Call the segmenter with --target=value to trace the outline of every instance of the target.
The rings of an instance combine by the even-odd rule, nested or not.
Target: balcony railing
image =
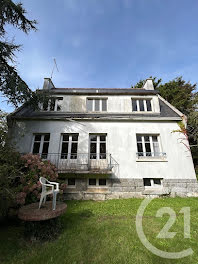
[[[46,154],[42,153],[44,154],[37,154],[40,155],[42,159],[48,160],[55,165],[59,172],[72,172],[79,173],[79,172],[83,173],[88,172],[105,173],[110,173],[114,167],[118,164],[112,156],[111,154],[107,154],[105,153],[101,154],[97,154],[79,153],[75,154],[71,153],[50,153]]]
[[[142,159],[146,158],[151,159],[165,159],[166,157],[166,153],[164,152],[137,152],[136,154],[138,159]]]

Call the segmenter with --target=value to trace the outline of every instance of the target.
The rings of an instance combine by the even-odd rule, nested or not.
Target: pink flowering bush
[[[18,213],[16,209],[23,205],[39,201],[41,192],[41,185],[39,179],[41,176],[46,178],[51,181],[56,181],[60,183],[60,193],[58,196],[58,200],[61,198],[61,194],[66,187],[66,184],[62,183],[58,178],[57,168],[49,161],[45,160],[43,161],[38,155],[28,154],[21,156],[18,152],[14,151],[11,147],[7,147],[1,148],[0,144],[0,220],[5,217],[9,215],[11,211]]]
[[[39,155],[28,154],[24,154],[21,158],[23,162],[24,166],[22,169],[22,173],[20,177],[19,184],[17,189],[16,198],[15,202],[19,205],[29,204],[30,203],[39,201],[40,197],[41,189],[41,185],[39,181],[39,177],[44,177],[49,180],[52,181],[59,181],[57,180],[58,176],[58,173],[56,167],[51,162],[46,160],[44,161],[41,159]],[[63,191],[67,187],[66,184],[61,184],[60,187],[60,193],[63,193]]]

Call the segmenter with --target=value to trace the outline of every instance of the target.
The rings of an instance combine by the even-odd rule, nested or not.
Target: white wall
[[[157,177],[155,178],[180,179],[195,179],[195,174],[191,155],[180,139],[183,136],[179,133],[170,133],[179,128],[176,122],[118,122],[110,121],[106,122],[96,121],[94,122],[78,121],[80,123],[65,121],[17,121],[16,125],[17,129],[10,131],[14,140],[18,139],[17,149],[21,152],[31,152],[33,133],[50,133],[50,140],[49,153],[56,153],[60,152],[60,143],[61,133],[79,133],[79,140],[78,153],[88,153],[89,133],[107,133],[107,153],[111,153],[113,158],[119,163],[119,171],[116,171],[116,177],[127,178],[141,178],[146,177],[150,178]],[[136,133],[155,133],[160,135],[162,151],[167,153],[167,161],[149,162],[140,162],[136,161],[136,154],[137,150],[136,141]]]
[[[140,95],[142,96],[121,95],[117,95],[111,96],[113,95],[105,96],[101,96],[96,94],[95,96],[79,95],[63,95],[62,107],[62,111],[65,112],[86,112],[86,102],[87,98],[107,98],[107,112],[118,113],[131,113],[132,111],[132,107],[131,98],[150,99],[152,99],[153,111],[153,112],[158,113],[160,113],[158,96],[154,95],[144,96]]]

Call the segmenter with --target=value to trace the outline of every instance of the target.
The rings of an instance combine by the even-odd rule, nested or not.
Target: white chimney
[[[44,90],[49,90],[50,89],[55,88],[55,87],[51,79],[52,78],[44,78],[44,82],[43,87]]]
[[[143,87],[143,89],[150,90],[154,90],[153,81],[151,78],[147,78],[149,79],[146,79],[146,81]]]

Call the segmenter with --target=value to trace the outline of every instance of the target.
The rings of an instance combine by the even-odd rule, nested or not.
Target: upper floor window
[[[62,134],[61,155],[61,159],[77,159],[78,140],[78,138],[79,134]]]
[[[87,100],[87,111],[107,111],[107,99],[101,98],[103,99],[95,99],[97,98],[93,99],[89,98]]]
[[[35,154],[40,154],[41,158],[45,159],[47,158],[49,145],[50,139],[50,134],[36,134],[35,133],[34,138],[32,153]]]
[[[145,112],[149,111],[148,112],[152,111],[152,108],[151,99],[132,99],[132,111],[137,112],[141,112],[145,111]]]
[[[63,97],[55,97],[51,98],[47,101],[42,104],[41,109],[41,110],[46,111],[61,111],[62,105]]]
[[[136,134],[137,142],[137,151],[138,157],[158,157],[162,156],[162,155],[159,142],[159,135],[142,135],[138,134],[137,136]]]

